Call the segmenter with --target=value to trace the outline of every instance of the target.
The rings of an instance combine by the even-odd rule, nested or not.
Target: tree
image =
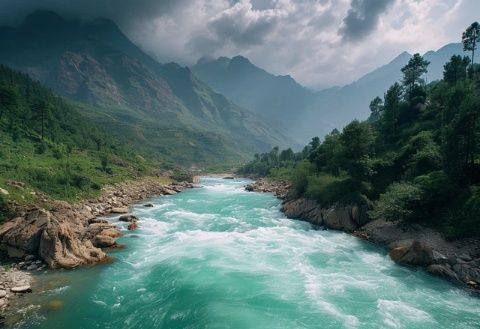
[[[444,65],[444,69],[443,76],[445,81],[451,83],[455,84],[459,81],[465,79],[467,76],[467,69],[470,62],[470,59],[466,56],[462,58],[460,55],[453,55],[450,60]]]
[[[36,120],[40,121],[41,129],[41,138],[42,142],[44,140],[45,128],[46,122],[49,117],[48,108],[46,103],[44,100],[40,100],[36,102],[35,103],[32,108],[33,115],[33,119]]]
[[[380,119],[383,109],[383,100],[379,97],[377,96],[371,101],[369,107],[371,112],[370,116],[370,120],[372,121],[376,121]]]
[[[407,88],[408,92],[409,99],[411,99],[413,95],[416,86],[424,84],[424,80],[421,78],[423,74],[428,73],[427,68],[430,63],[429,61],[423,59],[423,58],[420,54],[416,53],[409,61],[407,65],[404,66],[401,70],[403,74],[403,85]]]
[[[310,143],[308,144],[310,145],[312,150],[314,150],[320,145],[320,141],[319,137],[313,137]]]
[[[289,149],[284,150],[281,152],[279,157],[280,161],[290,161],[294,160],[295,156],[295,155],[292,149],[291,148],[287,148]]]
[[[401,100],[402,91],[402,87],[397,83],[396,83],[390,87],[385,95],[384,114],[382,118],[383,120],[384,132],[387,137],[396,138],[397,134],[398,119],[399,115]]]
[[[0,87],[0,120],[4,115],[9,119],[10,129],[14,130],[13,129],[15,123],[18,118],[20,113],[19,104],[19,97],[18,92],[13,88],[5,85]]]
[[[475,51],[477,47],[477,43],[480,42],[480,24],[477,22],[473,22],[465,31],[462,35],[462,39],[463,47],[464,51],[471,51],[471,63],[472,71],[473,73],[474,65],[474,59]]]
[[[342,145],[342,154],[341,161],[342,165],[347,171],[351,177],[361,182],[365,177],[369,175],[370,169],[370,157],[373,155],[375,138],[374,132],[370,124],[354,120],[344,128],[340,138]]]

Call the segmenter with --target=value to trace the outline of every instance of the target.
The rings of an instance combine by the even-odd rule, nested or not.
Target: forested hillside
[[[22,24],[16,27],[0,27],[0,42],[3,46],[0,52],[0,63],[26,73],[66,98],[87,104],[83,112],[90,118],[119,138],[124,137],[177,164],[202,168],[211,164],[233,164],[246,159],[251,152],[265,151],[276,145],[286,145],[291,142],[273,125],[236,105],[195,77],[189,69],[173,63],[165,64],[158,63],[129,40],[112,20],[102,19],[83,21],[63,18],[55,13],[46,11],[36,11],[26,17]]]
[[[443,79],[429,84],[425,83],[424,77],[430,63],[416,53],[401,70],[403,78],[400,83],[393,84],[386,92],[384,98],[376,97],[370,104],[371,115],[367,121],[353,121],[341,131],[334,130],[321,141],[317,136],[299,153],[295,154],[290,150],[279,152],[277,147],[269,153],[257,155],[255,160],[239,170],[242,174],[265,175],[275,178],[287,178],[293,182],[295,196],[305,196],[326,205],[339,204],[360,204],[368,207],[370,219],[380,218],[420,223],[440,229],[449,236],[480,236],[480,67],[472,62],[473,55],[469,57],[453,56],[444,66]],[[479,41],[464,33],[465,50],[471,51]]]
[[[21,202],[36,198],[36,192],[43,192],[55,198],[70,200],[97,194],[104,183],[111,183],[149,174],[154,174],[161,170],[162,162],[159,156],[151,155],[137,146],[133,147],[124,139],[112,138],[107,132],[79,113],[81,109],[59,97],[26,75],[0,65],[0,185],[7,187],[15,182],[6,182],[13,180],[25,184],[30,189],[12,188],[9,194],[0,193],[0,212],[5,212],[4,206],[7,198]],[[164,168],[173,168],[164,164]]]

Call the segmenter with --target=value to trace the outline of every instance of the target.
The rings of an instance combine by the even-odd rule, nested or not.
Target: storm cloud
[[[352,0],[351,7],[348,11],[348,13],[344,20],[344,24],[341,30],[342,35],[349,40],[355,40],[363,38],[371,32],[376,26],[380,16],[395,0]]]
[[[422,52],[438,48],[450,42],[458,42],[463,29],[474,20],[479,20],[480,4],[477,0],[0,0],[0,25],[18,25],[28,13],[38,9],[54,11],[64,16],[86,18],[105,17],[114,20],[128,37],[161,62],[174,61],[184,65],[191,65],[199,58],[205,56],[214,57],[243,55],[259,66],[275,74],[289,74],[303,84],[318,89],[351,82],[369,71],[387,62],[403,51]]]

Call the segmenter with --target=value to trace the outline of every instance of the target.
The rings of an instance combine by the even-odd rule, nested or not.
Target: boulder
[[[26,213],[25,218],[19,218],[3,223],[0,227],[0,238],[6,246],[10,257],[24,258],[26,254],[35,254],[37,251],[40,243],[40,239],[43,231],[51,220],[51,213],[43,209],[33,209]]]
[[[26,286],[21,286],[13,287],[11,288],[11,292],[16,293],[31,293],[32,291],[31,287],[28,285],[24,285]]]
[[[126,222],[137,222],[138,220],[139,219],[135,216],[131,214],[126,214],[128,215],[123,215],[119,217],[119,221]]]
[[[128,230],[134,230],[138,228],[138,224],[136,222],[132,222],[128,224]]]
[[[112,226],[112,227],[105,229],[102,230],[99,234],[101,235],[108,236],[113,238],[117,238],[121,236],[121,234],[120,230],[116,227]]]
[[[124,214],[129,212],[128,207],[114,207],[111,209],[111,213]]]
[[[178,193],[172,189],[165,187],[162,189],[162,193],[165,195],[173,195]]]
[[[435,263],[435,258],[432,249],[424,243],[414,240],[410,246],[402,246],[392,249],[389,254],[392,260],[398,263],[411,265],[426,266]]]
[[[24,260],[27,261],[33,261],[35,258],[35,256],[33,255],[26,255]]]
[[[39,252],[40,257],[52,268],[73,268],[78,266],[103,261],[107,256],[101,249],[95,248],[89,240],[81,241],[70,224],[65,222],[60,222],[53,220],[43,232],[40,243]]]
[[[100,248],[104,248],[111,247],[115,245],[115,239],[109,236],[105,235],[98,235],[92,239],[92,242],[94,246]]]
[[[427,267],[427,271],[435,275],[448,279],[458,281],[459,279],[456,273],[451,269],[449,265],[443,264],[432,264]]]

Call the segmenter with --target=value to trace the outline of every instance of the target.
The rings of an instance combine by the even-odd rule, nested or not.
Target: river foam
[[[467,292],[418,270],[398,266],[389,259],[384,250],[344,233],[317,229],[305,222],[289,220],[280,212],[280,202],[270,194],[245,192],[243,188],[247,181],[202,178],[202,188],[189,190],[175,195],[151,199],[153,207],[134,206],[134,212],[140,219],[140,228],[133,232],[126,231],[123,222],[125,249],[113,252],[116,261],[108,265],[55,274],[54,280],[61,278],[62,288],[34,296],[33,303],[43,305],[53,298],[64,300],[64,309],[53,312],[40,307],[23,310],[26,314],[18,328],[230,328],[466,328],[480,328],[480,302]]]

